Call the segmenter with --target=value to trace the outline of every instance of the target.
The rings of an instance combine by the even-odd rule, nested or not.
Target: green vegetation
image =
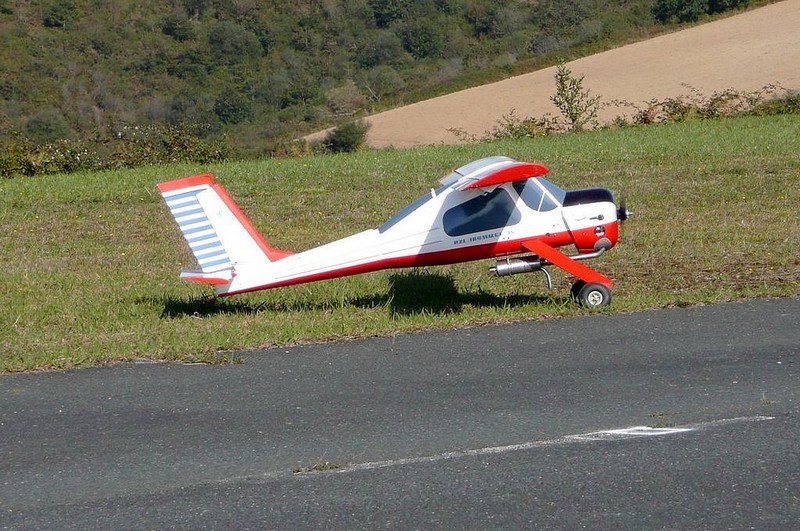
[[[574,76],[569,68],[561,62],[557,67],[555,75],[555,92],[551,100],[568,123],[569,130],[574,132],[583,130],[586,125],[598,126],[597,115],[600,103],[600,96],[591,96],[588,90],[583,87],[584,76]]]
[[[353,152],[366,144],[366,135],[370,124],[363,121],[357,122],[349,122],[334,129],[324,139],[323,144],[327,150],[333,153]]]
[[[439,176],[470,160],[497,153],[549,165],[552,179],[566,188],[604,186],[625,198],[636,216],[623,225],[620,245],[593,265],[617,280],[609,313],[698,304],[748,297],[800,295],[800,228],[794,216],[800,201],[800,115],[786,115],[674,122],[657,127],[627,127],[530,139],[508,139],[489,143],[416,149],[203,165],[180,163],[165,166],[0,180],[0,299],[0,371],[86,366],[133,359],[218,361],[217,352],[256,347],[575,315],[584,312],[569,300],[569,279],[554,269],[555,291],[547,292],[542,275],[491,278],[486,261],[420,270],[389,271],[215,300],[204,287],[179,281],[178,270],[195,265],[155,187],[156,182],[212,170],[271,243],[280,248],[302,250],[376,225],[434,184]]]
[[[173,0],[169,2],[134,2],[130,0],[45,0],[31,3],[0,0],[0,152],[34,152],[30,160],[0,159],[0,175],[136,166],[143,150],[151,164],[172,160],[204,161],[309,151],[291,144],[304,133],[352,121],[366,113],[553,64],[560,58],[579,56],[668,30],[656,23],[651,12],[655,0],[628,0],[621,2],[566,0],[367,0],[251,1]],[[151,136],[191,137],[191,149],[179,152],[161,149],[152,154],[125,135],[131,130],[149,131]],[[743,3],[730,1],[726,7],[738,7]]]
[[[656,0],[655,4],[652,9],[653,18],[659,22],[665,24],[672,22],[695,22],[703,16],[721,13],[733,9],[748,7],[749,0]]]

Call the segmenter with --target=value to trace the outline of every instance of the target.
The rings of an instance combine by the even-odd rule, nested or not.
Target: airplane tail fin
[[[236,275],[237,265],[244,264],[251,266],[266,265],[293,253],[273,249],[261,236],[247,217],[234,202],[225,189],[209,173],[158,184],[158,189],[170,210],[201,269],[182,271],[181,278],[215,286],[218,294],[224,295]]]

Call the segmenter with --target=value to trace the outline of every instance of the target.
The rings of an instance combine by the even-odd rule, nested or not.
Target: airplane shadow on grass
[[[465,306],[501,308],[540,304],[559,305],[568,300],[564,297],[538,294],[512,295],[497,295],[481,290],[460,291],[451,275],[419,270],[413,270],[389,275],[389,290],[385,293],[333,300],[329,302],[293,301],[267,301],[259,303],[245,300],[225,299],[209,296],[186,298],[165,297],[140,302],[163,304],[162,318],[174,318],[187,316],[200,317],[229,314],[257,314],[265,312],[295,312],[340,309],[348,306],[365,309],[385,307],[393,318],[423,314],[444,315],[460,313]]]

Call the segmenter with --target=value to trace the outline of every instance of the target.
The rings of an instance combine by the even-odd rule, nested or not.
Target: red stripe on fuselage
[[[521,243],[528,240],[519,240],[496,242],[433,252],[376,260],[360,264],[287,279],[237,291],[227,292],[220,296],[228,296],[268,289],[282,287],[372,272],[387,269],[434,266],[479,260],[528,252]],[[537,238],[548,245],[555,247],[571,244],[572,240],[568,231],[562,233],[545,235]]]

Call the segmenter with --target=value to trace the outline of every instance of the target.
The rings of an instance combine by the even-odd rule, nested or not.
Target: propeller
[[[620,202],[617,212],[617,219],[621,221],[626,221],[634,213],[627,209],[626,203],[626,199],[623,197]]]

